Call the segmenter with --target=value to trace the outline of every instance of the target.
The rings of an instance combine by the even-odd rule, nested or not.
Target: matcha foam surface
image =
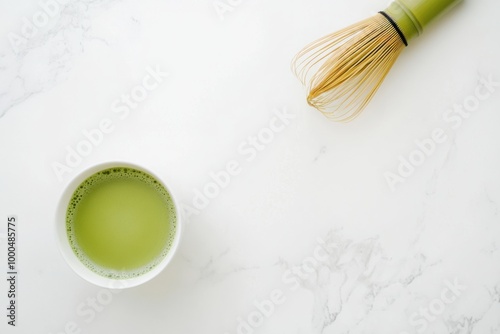
[[[171,247],[176,231],[176,211],[171,196],[161,183],[147,173],[129,167],[116,167],[97,172],[82,182],[74,192],[68,205],[66,220],[67,235],[72,248],[77,257],[91,270],[103,276],[118,279],[125,279],[139,276],[149,271],[162,261]]]

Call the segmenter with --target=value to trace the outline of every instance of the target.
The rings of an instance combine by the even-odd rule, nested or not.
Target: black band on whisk
[[[378,12],[383,15],[391,24],[395,29],[405,45],[405,46],[409,46],[408,45],[407,41],[403,33],[400,29],[396,22],[387,14],[383,11]]]

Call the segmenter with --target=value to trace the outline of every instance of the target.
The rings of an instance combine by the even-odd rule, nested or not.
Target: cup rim
[[[66,184],[59,198],[56,211],[55,222],[55,231],[60,252],[65,261],[76,274],[87,281],[95,285],[106,288],[115,289],[122,289],[134,287],[148,282],[162,272],[172,260],[177,251],[181,239],[182,225],[179,205],[170,189],[166,184],[164,178],[160,177],[149,169],[135,163],[123,161],[110,161],[96,164],[95,164],[81,171]],[[174,205],[176,217],[176,230],[172,244],[166,255],[155,267],[141,275],[135,277],[124,279],[117,279],[105,277],[96,273],[83,264],[74,252],[68,240],[66,228],[66,214],[69,201],[75,190],[86,179],[97,172],[114,167],[124,167],[136,169],[152,176],[166,189]]]

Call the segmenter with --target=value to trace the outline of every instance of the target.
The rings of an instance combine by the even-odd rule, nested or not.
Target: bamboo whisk
[[[462,0],[396,0],[384,11],[380,12],[376,15],[336,32],[326,36],[310,44],[297,54],[292,63],[292,69],[309,91],[307,99],[308,103],[322,112],[329,118],[336,121],[347,122],[357,117],[370,101],[380,86],[401,52],[411,39],[421,34],[424,27],[441,13]]]

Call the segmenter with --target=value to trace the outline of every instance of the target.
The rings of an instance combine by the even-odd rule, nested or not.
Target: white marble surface
[[[2,311],[0,333],[193,333],[402,334],[425,333],[488,334],[500,332],[500,86],[482,86],[481,77],[500,82],[499,3],[492,0],[468,0],[430,28],[403,53],[372,103],[358,119],[346,125],[331,123],[304,102],[304,90],[289,70],[290,60],[305,43],[383,9],[388,1],[305,1],[221,0],[227,11],[219,16],[212,0],[194,1],[66,0],[45,23],[38,0],[0,2],[0,197],[1,269],[6,267],[6,215],[19,216],[19,292],[18,327],[10,328]],[[178,255],[167,270],[145,285],[115,294],[88,284],[73,273],[59,254],[53,229],[56,204],[65,184],[84,168],[108,160],[124,160],[142,164],[166,178],[185,210],[185,235]],[[205,203],[195,195],[211,182],[211,173],[225,170],[229,162],[238,166],[227,185]],[[391,189],[385,177],[397,171],[400,157],[422,163],[411,172]],[[17,40],[15,51],[9,42],[35,14],[40,27],[24,40]],[[437,131],[440,143],[423,160],[415,141],[427,141]],[[95,144],[86,147],[84,132],[100,127],[108,132],[94,138]],[[145,93],[144,101],[126,106],[121,95]],[[79,149],[89,154],[66,165],[68,150]],[[7,282],[1,279],[2,306],[6,303]],[[170,74],[157,76],[158,84],[146,75],[154,70]],[[476,111],[458,113],[464,103]],[[253,135],[268,142],[252,145]],[[140,88],[145,78],[149,91]]]

